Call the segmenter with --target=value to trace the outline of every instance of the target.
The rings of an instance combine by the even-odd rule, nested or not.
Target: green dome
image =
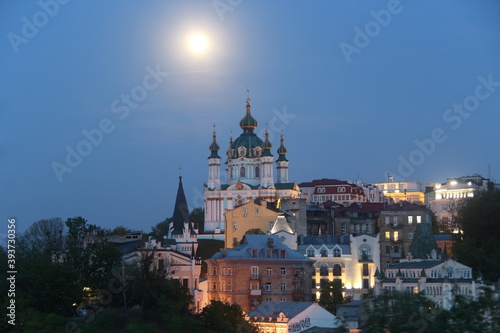
[[[262,148],[263,148],[264,152],[263,151],[263,156],[272,156],[271,152],[272,146],[271,142],[269,140],[269,135],[267,127],[266,129],[265,136],[265,140],[264,140]]]
[[[240,124],[240,128],[241,128],[246,132],[252,132],[256,128],[258,124],[256,120],[251,114],[250,99],[247,99],[246,102],[247,102],[246,109],[246,115],[241,119]]]
[[[231,146],[231,153],[229,158],[236,158],[240,157],[253,158],[261,156],[263,151],[263,142],[253,131],[249,133],[244,133],[240,135],[237,139],[235,139]]]
[[[213,136],[213,140],[210,146],[209,147],[210,152],[211,150],[211,156],[210,154],[209,158],[220,158],[220,155],[219,157],[218,152],[220,148],[216,141],[216,133],[214,129]]]
[[[284,145],[284,137],[285,136],[281,135],[280,143],[280,147],[278,148],[277,152],[279,155],[278,161],[287,161],[286,157],[285,155],[287,154],[287,150]]]

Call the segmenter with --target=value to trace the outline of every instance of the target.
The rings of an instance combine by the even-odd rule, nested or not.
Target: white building
[[[264,302],[246,315],[245,319],[258,329],[258,332],[276,332],[274,333],[302,332],[307,330],[324,328],[333,329],[341,326],[341,321],[337,317],[314,302]]]
[[[375,294],[378,295],[384,290],[414,293],[414,294],[422,292],[439,307],[449,310],[453,302],[453,291],[455,290],[458,294],[470,297],[476,299],[479,295],[481,284],[472,279],[472,269],[451,259],[441,259],[437,260],[403,260],[399,263],[389,265],[384,276],[377,270],[376,277]]]
[[[457,225],[458,211],[463,204],[464,200],[474,197],[475,193],[479,191],[483,191],[487,189],[489,180],[484,178],[479,175],[470,176],[455,178],[448,178],[445,183],[437,183],[433,185],[432,190],[426,193],[426,206],[435,213],[439,224],[443,229],[447,229],[453,232],[459,232],[459,226]]]
[[[221,157],[217,154],[220,148],[216,141],[216,133],[214,129],[212,143],[209,147],[211,154],[208,159],[209,173],[208,182],[205,186],[204,196],[205,214],[205,234],[223,234],[225,230],[225,222],[224,215],[225,211],[255,199],[260,198],[270,201],[274,201],[278,199],[300,198],[300,190],[296,183],[288,181],[288,166],[289,162],[286,158],[287,150],[284,145],[284,138],[281,134],[280,146],[277,151],[279,157],[275,162],[271,151],[272,145],[266,128],[265,140],[260,139],[254,132],[257,127],[257,122],[251,113],[250,99],[246,100],[246,114],[240,122],[240,127],[243,131],[241,135],[233,141],[232,137],[230,138],[225,167],[227,183],[222,183],[221,176]],[[273,166],[276,162],[277,176],[275,182]],[[224,239],[222,235],[220,239]]]
[[[312,273],[312,284],[316,291],[316,299],[319,299],[319,295],[321,287],[326,281],[340,280],[345,288],[346,295],[351,296],[355,299],[360,299],[362,295],[368,293],[368,289],[375,287],[375,273],[380,264],[379,243],[379,236],[361,235],[357,236],[349,235],[351,236],[331,237],[301,237],[299,241],[298,251],[311,259],[315,260],[314,266],[315,270]]]

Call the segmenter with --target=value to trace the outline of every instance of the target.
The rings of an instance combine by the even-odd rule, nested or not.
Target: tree
[[[169,225],[172,220],[172,218],[166,218],[166,219],[158,223],[154,226],[151,229],[150,236],[157,240],[162,240],[164,236],[168,234],[169,229]]]
[[[204,209],[201,207],[197,207],[199,208],[194,208],[190,213],[189,217],[190,221],[194,223],[194,226],[196,230],[197,228],[199,233],[204,233]]]
[[[384,291],[384,293],[374,298],[371,303],[371,306],[368,312],[368,318],[366,328],[366,333],[393,332],[429,332],[428,330],[432,325],[432,318],[430,311],[434,307],[432,302],[423,295],[397,292]]]
[[[447,204],[443,206],[444,210],[449,213],[449,220],[448,225],[444,229],[445,225],[441,226],[444,230],[449,231],[453,231],[457,230],[460,234],[461,226],[461,218],[462,210],[466,203],[467,199],[463,198],[453,198],[449,199]]]
[[[193,304],[193,300],[188,288],[183,286],[178,279],[166,279],[165,269],[158,269],[155,263],[155,250],[148,252],[143,252],[139,266],[132,275],[133,277],[130,282],[129,295],[127,298],[131,304],[138,304],[144,310],[150,310],[163,313],[171,313],[174,315],[184,314],[189,312]]]
[[[205,328],[219,332],[226,332],[228,333],[237,332],[239,327],[245,323],[243,312],[241,308],[238,304],[234,304],[224,303],[220,301],[211,300],[210,304],[204,307],[202,311],[198,316]]]
[[[96,225],[87,224],[87,220],[81,217],[67,218],[66,224],[68,228],[68,235],[66,241],[66,260],[71,266],[75,268],[79,275],[79,282],[92,290],[96,290],[103,284],[107,282],[105,279],[110,276],[113,268],[116,267],[121,260],[121,254],[113,244],[107,242],[105,236],[105,231]]]
[[[126,227],[120,225],[111,230],[107,232],[107,235],[115,235],[122,236],[127,234],[133,232],[132,230]]]
[[[63,238],[64,226],[62,220],[58,217],[52,217],[54,218],[40,220],[32,224],[23,234],[19,236],[17,241],[18,255],[23,256],[32,256],[38,253],[42,254],[50,258],[55,255],[59,255],[63,252],[64,242]]]
[[[348,303],[352,301],[352,296],[343,296],[343,291],[342,282],[339,280],[333,280],[325,283],[322,287],[320,293],[319,305],[335,315],[336,315],[339,305],[344,303]]]
[[[454,246],[454,254],[460,262],[473,268],[476,275],[481,273],[487,281],[497,281],[500,277],[500,243],[500,190],[486,191],[477,193],[473,198],[469,198],[460,209],[459,216],[459,223],[463,232],[463,236],[459,238]]]

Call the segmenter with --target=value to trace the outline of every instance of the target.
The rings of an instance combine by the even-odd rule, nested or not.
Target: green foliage
[[[40,220],[32,224],[22,235],[18,236],[16,243],[17,243],[16,250],[17,256],[24,257],[42,254],[50,258],[54,254],[60,254],[63,250],[63,239],[64,225],[62,221],[58,216],[53,218]]]
[[[198,316],[204,327],[219,332],[225,332],[230,333],[238,331],[238,327],[244,322],[243,312],[241,308],[238,304],[230,304],[219,301],[212,300],[208,305],[204,307],[202,311]]]
[[[247,234],[265,234],[265,232],[264,232],[259,228],[253,228],[248,230],[244,233]]]
[[[475,275],[482,274],[486,280],[495,281],[500,278],[500,244],[500,190],[491,191],[476,193],[475,197],[466,200],[459,212],[459,223],[463,231],[463,237],[458,240],[454,247],[454,254],[460,262],[473,268]]]
[[[199,208],[194,208],[190,213],[189,218],[191,222],[193,222],[195,228],[197,228],[199,233],[203,233],[204,231],[204,209],[201,207],[197,207]]]
[[[344,303],[348,303],[352,301],[352,297],[348,296],[344,297],[343,294],[343,289],[342,284],[340,280],[327,281],[322,287],[320,294],[319,305],[335,315],[336,315],[339,305]]]
[[[381,295],[376,297],[372,301],[372,305],[369,311],[369,315],[366,332],[368,333],[383,332],[387,330],[390,332],[424,332],[429,325],[429,312],[433,307],[432,302],[424,296],[419,294],[413,294],[393,292],[386,292]]]
[[[66,261],[79,273],[79,282],[93,290],[97,290],[102,286],[106,284],[112,270],[121,260],[121,255],[114,245],[106,242],[105,231],[101,228],[95,225],[87,224],[87,221],[81,217],[67,219],[66,224],[68,228],[68,234],[66,242]]]
[[[477,300],[458,294],[456,290],[453,291],[453,301],[452,308],[448,311],[441,308],[435,308],[432,301],[420,294],[415,295],[404,293],[385,293],[372,299],[366,330],[367,333],[376,332],[408,332],[431,333],[445,333],[466,332],[470,333],[491,332],[500,332],[500,300],[494,298],[491,288],[486,288],[483,293]]]
[[[172,218],[166,218],[166,219],[158,223],[154,226],[151,228],[151,232],[148,234],[151,236],[155,239],[158,240],[162,240],[164,236],[168,234],[169,225],[172,220]]]
[[[108,232],[107,231],[107,235],[117,235],[122,236],[132,232],[134,231],[130,229],[123,226],[118,226],[116,227]]]

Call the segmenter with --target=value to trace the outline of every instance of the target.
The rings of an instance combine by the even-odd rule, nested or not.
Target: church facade
[[[246,99],[246,115],[240,120],[241,135],[234,140],[230,137],[229,146],[226,152],[227,157],[224,166],[226,174],[226,182],[222,184],[221,175],[221,158],[218,153],[221,147],[217,144],[215,129],[213,133],[213,140],[209,148],[211,153],[208,159],[209,174],[208,181],[204,189],[205,227],[205,234],[224,234],[226,224],[224,215],[226,211],[259,198],[268,201],[275,201],[300,197],[300,191],[298,185],[294,182],[290,182],[288,176],[288,166],[289,162],[286,157],[287,151],[284,145],[284,138],[281,134],[280,146],[277,150],[278,157],[275,161],[271,151],[272,147],[267,129],[263,140],[257,136],[254,132],[257,127],[257,121],[251,113],[250,99]],[[277,173],[275,181],[273,164],[276,164]]]

